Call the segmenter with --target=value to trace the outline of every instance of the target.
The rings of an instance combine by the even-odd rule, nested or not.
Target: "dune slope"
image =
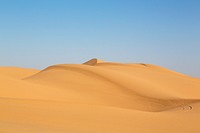
[[[190,77],[155,65],[145,64],[126,64],[110,62],[105,62],[97,59],[93,59],[81,64],[63,64],[51,66],[41,71],[37,70],[11,67],[0,67],[0,131],[4,133],[17,132],[50,132],[91,133],[95,132],[104,133],[130,133],[134,132],[141,133],[147,132],[152,133],[158,132],[167,133],[177,133],[200,132],[200,128],[198,124],[200,121],[200,79]],[[193,119],[193,123],[189,122]]]

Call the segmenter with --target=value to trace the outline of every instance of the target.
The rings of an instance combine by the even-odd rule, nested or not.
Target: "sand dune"
[[[25,132],[38,133],[58,133],[113,133],[131,133],[135,132],[140,133],[190,133],[188,132],[196,133],[200,132],[199,121],[200,123],[200,79],[194,78],[157,66],[149,64],[126,64],[102,61],[97,59],[92,59],[82,64],[63,64],[50,66],[41,71],[32,69],[9,67],[0,67],[0,132],[5,133],[21,133]]]

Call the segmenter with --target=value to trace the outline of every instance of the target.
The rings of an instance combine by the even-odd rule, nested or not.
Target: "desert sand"
[[[191,77],[180,73],[175,72],[159,66],[148,64],[128,64],[100,61],[102,60],[93,59],[81,64],[63,64],[50,66],[40,72],[40,70],[12,67],[0,67],[0,133],[200,133],[200,79]]]

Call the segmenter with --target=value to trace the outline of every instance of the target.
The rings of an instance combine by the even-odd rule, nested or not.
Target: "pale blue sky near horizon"
[[[154,64],[161,66],[195,77],[200,77],[200,7],[200,0],[16,0],[0,0],[0,66],[15,66],[42,69],[50,65],[66,63],[82,63],[92,58],[97,58],[108,61],[128,63],[141,63],[139,62]]]

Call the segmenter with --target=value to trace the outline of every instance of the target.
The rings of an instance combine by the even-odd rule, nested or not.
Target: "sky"
[[[56,64],[75,63],[79,64],[95,57],[106,61],[128,63],[147,63],[161,66],[195,77],[200,77],[200,0],[0,0],[0,66],[13,66],[42,69],[48,66]]]

